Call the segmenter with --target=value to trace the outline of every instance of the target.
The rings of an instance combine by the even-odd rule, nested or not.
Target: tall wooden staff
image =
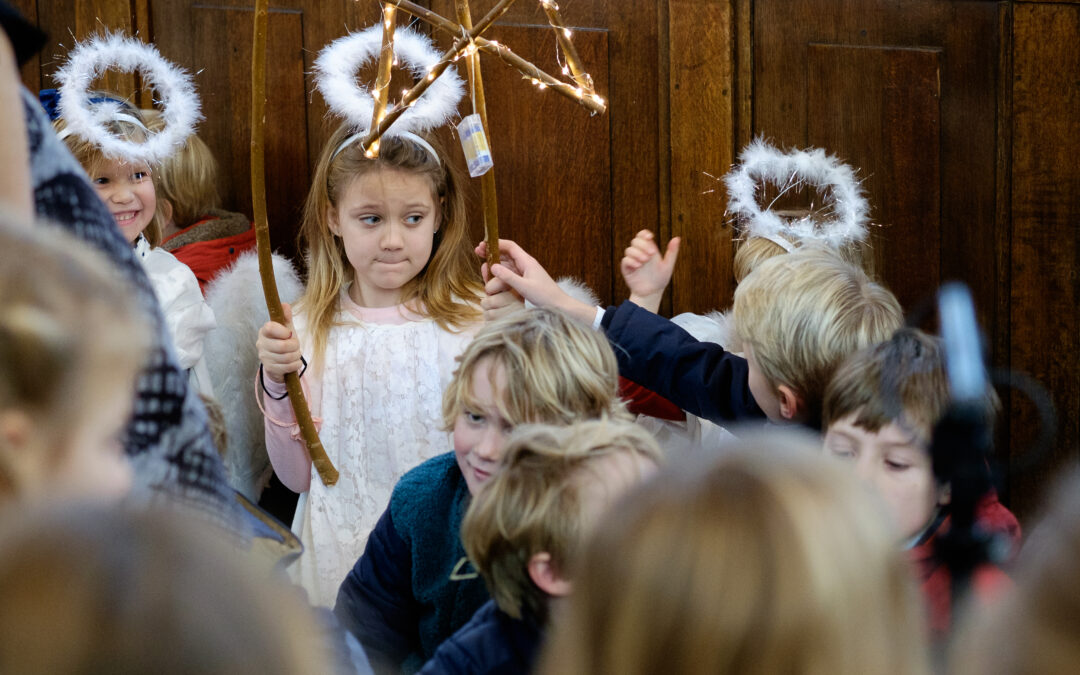
[[[481,184],[485,240],[487,244],[487,255],[488,269],[499,262],[498,231],[498,213],[494,170],[493,166],[481,176]],[[479,115],[489,151],[491,151],[491,136],[488,121],[479,54],[474,44],[473,48],[467,51],[467,70],[474,112]],[[468,0],[455,0],[456,15],[459,23],[467,32],[473,30],[471,13]]]
[[[285,319],[273,272],[266,207],[264,152],[266,51],[268,16],[268,0],[256,0],[252,62],[251,165],[252,196],[259,267],[265,299],[271,319],[284,325]],[[323,448],[306,402],[297,373],[289,373],[284,376],[289,398],[312,462],[324,484],[329,486],[337,483],[339,475]]]

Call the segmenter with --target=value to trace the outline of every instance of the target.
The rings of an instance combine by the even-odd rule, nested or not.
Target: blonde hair
[[[730,452],[706,465],[691,462],[661,473],[625,496],[597,526],[574,579],[574,593],[546,648],[540,673],[614,675],[706,673],[845,675],[879,674],[914,675],[927,672],[920,600],[913,586],[910,569],[889,535],[884,518],[852,475],[820,454],[812,443],[778,436],[745,437]]]
[[[543,425],[526,425],[516,430],[508,441],[500,469],[472,501],[463,521],[461,535],[465,551],[484,578],[492,597],[503,611],[516,619],[527,613],[541,621],[546,621],[547,596],[531,579],[528,569],[530,559],[541,551],[550,554],[552,566],[564,574],[577,558],[586,530],[580,490],[594,477],[591,473],[600,459],[620,453],[628,453],[660,464],[660,449],[651,435],[635,423],[622,420],[593,420],[562,427]]]
[[[103,165],[111,161],[122,161],[105,155],[100,146],[75,134],[69,134],[63,140],[72,154],[91,178],[100,171]],[[110,94],[98,92],[92,95],[109,98],[120,103],[122,112],[142,122],[145,127],[123,120],[112,120],[106,123],[106,127],[111,134],[128,141],[139,143],[145,142],[147,138],[146,123],[140,110]],[[152,247],[156,247],[160,244],[162,236],[162,214],[160,202],[157,202],[154,213],[149,223],[142,233]],[[62,117],[53,122],[54,129],[58,134],[67,128],[66,121]],[[156,193],[157,181],[155,167],[148,165]]]
[[[343,122],[329,138],[319,158],[305,205],[300,244],[308,250],[308,281],[301,303],[308,317],[314,357],[320,360],[338,308],[341,289],[354,278],[340,238],[331,233],[328,214],[355,179],[371,171],[392,168],[428,177],[436,204],[441,204],[439,225],[431,257],[424,269],[403,288],[403,302],[416,301],[417,309],[433,319],[445,330],[457,330],[481,317],[475,302],[483,288],[469,237],[462,179],[434,135],[424,137],[438,152],[438,158],[416,143],[400,137],[386,137],[381,140],[378,159],[366,158],[361,142],[353,142],[334,154],[341,144],[355,129]]]
[[[845,417],[856,414],[855,425],[873,433],[892,422],[917,431],[923,440],[929,440],[932,429],[944,416],[948,408],[950,395],[941,340],[914,328],[900,328],[888,340],[863,349],[849,357],[839,368],[826,389],[822,419],[824,428]],[[987,389],[984,407],[990,420],[1000,403],[993,389]]]
[[[1014,577],[1016,586],[1003,590],[990,606],[969,602],[950,656],[949,672],[953,675],[1018,675],[1032,673],[1043,675],[1063,675],[1075,673],[1080,659],[1080,576],[1076,572],[1077,559],[1080,554],[1080,475],[1074,470],[1056,489],[1048,510],[1029,538],[1018,558]]]
[[[788,233],[778,234],[774,236],[789,243],[787,248],[769,238],[752,236],[736,240],[736,250],[733,262],[733,273],[737,283],[741,283],[745,278],[765,260],[794,251],[805,246],[822,247],[826,245],[806,242],[795,235]],[[853,241],[836,248],[830,248],[838,257],[862,269],[872,278],[874,277],[873,260],[864,242]],[[790,221],[814,215],[813,210],[806,208],[772,209],[773,213]],[[739,230],[745,230],[747,226],[739,224]]]
[[[19,409],[30,416],[37,436],[46,438],[58,461],[63,457],[75,427],[94,413],[102,396],[115,393],[113,387],[128,387],[133,394],[135,378],[151,344],[150,330],[131,293],[104,257],[67,233],[46,225],[20,226],[4,221],[0,225],[0,325],[0,410]],[[8,476],[0,476],[0,482],[9,483]]]
[[[317,648],[327,642],[315,631],[316,618],[287,588],[257,576],[234,542],[220,541],[170,512],[138,511],[82,505],[27,512],[19,510],[0,525],[0,632],[0,672],[32,675],[133,674],[289,675],[310,672],[330,672],[327,655]]]
[[[887,339],[902,323],[902,310],[891,292],[868,278],[861,270],[826,250],[808,248],[765,261],[736,288],[734,307],[736,328],[743,343],[752,346],[754,359],[771,386],[788,385],[804,398],[810,420],[820,420],[823,393],[836,368],[849,355],[859,349]]]
[[[452,429],[455,421],[465,408],[482,409],[480,403],[472,400],[473,379],[478,363],[488,358],[505,369],[506,394],[495,403],[508,424],[541,423],[566,425],[578,421],[608,416],[628,418],[628,413],[618,395],[618,369],[616,360],[607,339],[556,310],[533,308],[518,311],[504,318],[485,324],[457,359],[457,366],[443,397],[442,412],[445,429]]]
[[[160,165],[155,173],[158,199],[166,199],[172,208],[172,219],[178,228],[182,229],[193,224],[201,217],[220,207],[221,199],[218,190],[218,164],[209,147],[196,134],[191,134],[182,147],[178,149]],[[150,130],[159,131],[165,125],[159,110],[140,110]]]

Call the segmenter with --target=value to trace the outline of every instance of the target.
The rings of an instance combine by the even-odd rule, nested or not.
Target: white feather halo
[[[819,148],[783,152],[758,137],[740,153],[739,165],[723,178],[729,196],[728,211],[741,217],[748,237],[776,238],[781,235],[803,241],[816,240],[835,248],[852,242],[865,240],[869,208],[858,180],[850,167]],[[759,183],[770,183],[783,190],[805,185],[821,190],[832,216],[823,220],[809,216],[790,221],[759,205],[757,190]]]
[[[370,60],[376,59],[380,53],[382,40],[382,25],[378,24],[362,31],[339,38],[322,49],[314,64],[316,85],[332,112],[346,119],[359,131],[371,128],[374,103],[372,91],[360,89],[356,84],[356,72]],[[464,92],[463,81],[452,66],[447,68],[409,108],[394,123],[386,135],[392,136],[407,132],[420,132],[441,126],[456,115],[458,103]],[[395,31],[393,43],[396,63],[406,66],[417,81],[425,76],[442,58],[430,39],[408,28],[402,28]],[[391,104],[387,110],[392,110],[395,104]]]
[[[110,34],[77,44],[55,76],[60,94],[59,111],[71,133],[99,146],[105,155],[134,161],[159,162],[170,156],[193,133],[196,123],[202,118],[198,98],[191,78],[187,72],[164,59],[155,47],[133,38],[126,38],[118,34]],[[109,70],[139,73],[145,83],[153,89],[160,104],[164,128],[148,135],[146,142],[138,143],[120,138],[109,132],[107,125],[119,111],[118,104],[90,104],[88,91],[94,80]]]

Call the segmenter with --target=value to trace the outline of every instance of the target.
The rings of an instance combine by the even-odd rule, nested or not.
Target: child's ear
[[[21,410],[8,409],[0,411],[0,484],[17,492],[23,490],[26,485],[32,482],[39,472],[40,466],[35,448],[31,447],[33,429],[30,418]]]
[[[174,212],[172,203],[167,199],[158,196],[159,207],[163,223],[167,225],[169,224],[173,224],[173,214]]]
[[[786,385],[779,385],[777,389],[780,408],[780,413],[783,418],[790,421],[799,421],[805,416],[806,410],[806,405],[804,397],[792,388]]]
[[[563,597],[569,595],[571,588],[571,582],[560,575],[553,562],[549,553],[541,552],[532,556],[528,563],[528,573],[533,582],[544,592],[553,597]]]
[[[340,226],[338,221],[336,209],[332,207],[327,207],[327,221],[330,231],[336,236],[340,236]]]
[[[937,504],[940,506],[945,506],[951,503],[951,483],[938,484],[938,499]]]

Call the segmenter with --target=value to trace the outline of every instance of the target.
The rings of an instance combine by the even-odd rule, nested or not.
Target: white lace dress
[[[452,447],[450,433],[442,429],[441,411],[442,395],[453,371],[456,358],[476,330],[453,333],[441,329],[436,322],[411,312],[402,306],[375,309],[358,307],[343,291],[338,325],[331,330],[322,364],[313,364],[301,378],[315,419],[321,420],[320,438],[329,457],[341,475],[337,485],[326,487],[310,465],[287,399],[278,402],[265,397],[267,420],[267,449],[282,482],[296,490],[308,479],[308,491],[301,494],[293,527],[307,549],[291,570],[295,580],[307,589],[312,603],[332,607],[341,582],[365,549],[367,537],[387,505],[394,486],[406,471]],[[296,316],[293,323],[305,354],[310,347],[303,316]],[[285,386],[267,382],[268,389],[276,395]]]

